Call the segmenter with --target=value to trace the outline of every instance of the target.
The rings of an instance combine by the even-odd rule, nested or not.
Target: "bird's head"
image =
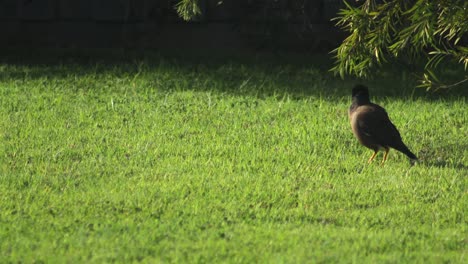
[[[361,105],[370,103],[369,94],[368,88],[366,86],[358,84],[353,88],[352,93],[353,102],[358,105]]]
[[[366,86],[359,84],[352,89],[352,97],[369,97],[369,95],[368,88]]]

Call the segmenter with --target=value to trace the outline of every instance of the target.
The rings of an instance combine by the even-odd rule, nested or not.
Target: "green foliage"
[[[202,14],[199,5],[198,0],[180,0],[175,6],[175,8],[179,16],[186,21],[194,20],[195,19],[200,15]]]
[[[155,59],[156,64],[145,63],[39,66],[0,65],[0,253],[0,263],[132,263],[300,263],[315,262],[464,263],[466,256],[466,178],[468,152],[467,141],[466,102],[463,96],[449,96],[435,100],[422,91],[412,91],[406,81],[393,77],[392,84],[376,80],[381,85],[372,88],[373,99],[386,107],[405,140],[418,155],[422,162],[411,168],[403,155],[391,151],[386,167],[380,167],[377,162],[368,166],[366,161],[371,152],[360,146],[351,134],[346,110],[350,103],[349,83],[327,76],[326,71],[314,66],[298,67],[275,58],[245,63],[222,63],[214,65]],[[385,89],[393,85],[397,90]]]
[[[468,2],[463,0],[452,0],[440,1],[418,0],[411,1],[401,0],[384,1],[378,4],[373,0],[367,0],[361,5],[355,8],[346,2],[346,8],[340,11],[336,23],[350,34],[335,51],[336,66],[332,70],[342,76],[349,74],[364,77],[369,76],[377,66],[399,59],[405,60],[411,63],[415,63],[422,58],[426,63],[424,68],[425,72],[421,86],[426,88],[437,87],[445,87],[439,84],[434,70],[444,60],[452,60],[464,66],[465,74],[468,69],[468,47],[464,46],[468,39]],[[468,80],[468,75],[464,79],[458,83],[462,83]]]

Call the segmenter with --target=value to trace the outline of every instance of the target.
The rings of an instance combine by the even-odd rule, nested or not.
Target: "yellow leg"
[[[385,151],[383,159],[381,163],[382,167],[386,161],[388,157],[388,155],[390,148],[385,148]]]
[[[369,158],[368,163],[369,164],[373,161],[376,156],[378,152],[379,151],[374,151],[373,155]]]

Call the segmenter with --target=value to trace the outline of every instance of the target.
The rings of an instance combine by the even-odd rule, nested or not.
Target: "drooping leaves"
[[[432,1],[428,0],[415,0],[411,1],[403,0],[379,1],[367,0],[357,7],[345,2],[346,9],[341,9],[336,20],[338,25],[349,34],[339,47],[333,51],[336,64],[331,70],[342,77],[346,75],[353,75],[361,77],[369,77],[376,67],[396,59],[416,60],[423,59],[427,62],[423,70],[425,72],[421,87],[432,88],[439,82],[434,71],[444,60],[451,60],[464,65],[465,73],[468,67],[468,47],[466,47],[468,39],[468,2],[461,0]],[[443,88],[448,85],[438,85]]]

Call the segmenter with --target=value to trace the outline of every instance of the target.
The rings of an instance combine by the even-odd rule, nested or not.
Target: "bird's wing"
[[[362,113],[362,117],[358,121],[358,129],[365,135],[373,139],[377,143],[384,146],[392,145],[393,142],[397,142],[401,141],[401,137],[399,132],[390,120],[385,110],[381,107],[377,105],[373,105],[373,107]]]

